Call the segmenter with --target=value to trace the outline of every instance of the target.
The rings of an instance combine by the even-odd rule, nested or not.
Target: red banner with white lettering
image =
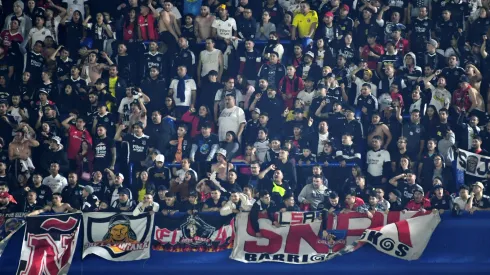
[[[329,214],[326,220],[317,212],[285,212],[278,214],[276,226],[267,216],[259,216],[259,225],[261,237],[256,237],[256,233],[250,222],[248,213],[241,213],[237,215],[235,225],[236,235],[231,258],[243,262],[281,262],[295,264],[306,264],[326,261],[336,257],[356,250],[365,243],[372,243],[378,250],[394,256],[408,260],[414,260],[421,255],[440,219],[438,214],[415,212],[404,212],[374,213],[372,218],[368,218],[367,215],[354,212],[335,215]]]
[[[68,274],[78,238],[81,217],[81,213],[74,213],[72,214],[63,214],[26,217],[26,227],[18,270],[16,275],[33,275],[46,274],[55,275]]]

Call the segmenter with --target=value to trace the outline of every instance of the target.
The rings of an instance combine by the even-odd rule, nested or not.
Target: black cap
[[[188,196],[191,197],[198,197],[198,195],[196,191],[195,190],[191,190],[193,191],[190,191]]]
[[[459,80],[460,83],[465,82],[469,83],[469,79],[468,76],[464,75],[462,75]]]
[[[167,192],[165,195],[166,198],[169,198],[176,197],[175,193],[171,192]]]
[[[140,121],[137,122],[132,125],[133,129],[135,126],[141,127],[139,128],[144,129],[144,127],[142,126],[144,126],[142,122]]]
[[[208,72],[208,76],[218,76],[219,75],[217,71],[213,70],[212,70]]]
[[[128,188],[124,188],[120,190],[119,190],[118,194],[121,195],[127,195],[129,198],[130,194],[130,190]]]
[[[97,107],[107,107],[106,103],[102,101],[98,101]]]
[[[332,199],[338,198],[339,196],[337,192],[333,191],[332,190],[329,194],[329,198]]]
[[[168,190],[166,186],[162,185],[158,186],[157,190],[160,191],[167,191]]]
[[[266,195],[270,195],[270,193],[266,190],[262,190],[259,192],[259,196],[262,197]]]
[[[439,185],[435,185],[433,188],[433,191],[435,191],[439,189],[444,189],[444,187],[442,185],[438,184]]]
[[[401,196],[401,192],[397,189],[394,189],[390,192],[392,193],[398,198],[402,197]]]

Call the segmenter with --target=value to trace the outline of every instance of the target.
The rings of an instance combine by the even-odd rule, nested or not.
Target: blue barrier
[[[142,261],[124,262],[111,262],[95,256],[89,256],[81,260],[83,236],[81,232],[69,274],[125,274],[184,274],[191,271],[193,275],[200,274],[226,274],[230,272],[234,274],[252,274],[257,275],[309,273],[326,275],[330,272],[373,274],[393,274],[394,270],[397,274],[412,274],[417,271],[421,274],[438,273],[466,274],[483,273],[488,274],[490,267],[490,240],[487,236],[490,229],[490,212],[478,212],[473,215],[465,214],[459,217],[453,217],[449,214],[442,215],[442,221],[436,229],[423,255],[419,260],[411,262],[395,258],[377,251],[372,247],[367,245],[357,251],[334,259],[324,263],[305,265],[292,265],[276,263],[245,264],[228,259],[231,251],[212,253],[189,252],[181,253],[152,251],[150,259]],[[19,259],[24,231],[20,230],[11,239],[4,254],[0,258],[0,275],[15,275]]]

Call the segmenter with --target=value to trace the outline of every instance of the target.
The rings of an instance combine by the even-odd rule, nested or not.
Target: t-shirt
[[[226,133],[229,131],[233,131],[237,135],[241,123],[246,123],[245,114],[242,108],[237,106],[233,106],[235,107],[225,109],[221,112],[218,123],[219,129],[219,141],[224,141],[226,137]]]
[[[176,106],[189,106],[191,105],[192,93],[193,90],[197,90],[195,81],[193,79],[189,79],[185,80],[185,99],[181,101],[181,98],[179,98],[177,89],[179,81],[178,79],[173,79],[171,83],[169,88],[174,90],[173,91],[173,95],[174,101]]]
[[[43,179],[42,184],[47,186],[51,189],[52,193],[61,193],[64,187],[68,185],[67,180],[67,179],[59,174],[54,177],[51,175]]]
[[[476,196],[473,200],[473,207],[477,207],[479,208],[486,209],[490,208],[490,196],[486,195],[483,195],[481,199],[479,200],[476,199]],[[471,198],[469,198],[468,201],[468,203],[470,199],[471,201]]]
[[[112,138],[107,138],[107,137],[103,139],[97,138],[95,141],[93,146],[95,154],[94,155],[94,166],[96,166],[96,168],[102,168],[104,169],[109,167],[111,163],[112,159],[112,154],[111,149],[115,147],[114,142]]]
[[[216,28],[218,36],[226,39],[230,39],[233,35],[233,31],[237,31],[237,27],[236,22],[234,18],[228,17],[228,19],[224,21],[218,17],[214,20],[212,24],[212,28]]]
[[[28,36],[31,37],[31,47],[33,50],[36,41],[41,40],[39,41],[44,41],[47,36],[53,36],[50,30],[44,27],[42,29],[32,28],[29,32]]]
[[[132,134],[131,135],[127,135],[123,137],[123,141],[129,142],[130,160],[132,162],[133,162],[137,163],[141,161],[145,160],[146,156],[149,146],[149,136],[143,134],[141,137],[137,137],[136,135]]]
[[[376,151],[370,150],[367,154],[367,159],[366,161],[368,165],[367,170],[369,174],[375,177],[382,176],[383,174],[383,166],[385,162],[391,162],[390,156],[389,152],[383,149]]]
[[[200,134],[200,135],[196,136],[193,145],[195,144],[197,147],[195,158],[196,161],[205,161],[208,157],[212,149],[213,145],[214,145],[218,146],[219,142],[218,137],[212,133],[209,137],[205,137]]]
[[[75,127],[76,126],[71,125],[68,131],[69,140],[67,153],[68,159],[72,160],[76,158],[76,156],[79,151],[80,150],[82,141],[86,141],[90,144],[92,144],[92,138],[89,132],[85,129],[82,131]]]
[[[123,115],[123,123],[126,123],[124,124],[129,125],[129,117],[131,113],[131,105],[133,102],[137,102],[137,101],[139,97],[138,95],[133,95],[131,98],[125,97],[121,100],[118,110],[118,113]]]
[[[297,27],[299,36],[303,37],[309,34],[310,30],[311,24],[316,23],[318,24],[318,16],[316,11],[312,10],[305,15],[301,13],[296,14],[294,17],[292,24],[293,26]]]

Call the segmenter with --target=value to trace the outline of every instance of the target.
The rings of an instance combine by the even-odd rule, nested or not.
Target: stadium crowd
[[[486,50],[487,33],[490,27],[490,0],[383,0],[233,0],[171,1],[18,0],[2,2],[3,29],[0,40],[0,213],[25,212],[29,215],[78,211],[107,211],[162,212],[165,216],[180,211],[192,214],[203,211],[229,215],[248,210],[253,218],[264,212],[311,210],[356,211],[371,216],[376,211],[473,211],[490,209],[486,180],[465,175],[465,185],[457,182],[455,168],[459,148],[488,157],[490,150],[489,90],[490,58]]]

